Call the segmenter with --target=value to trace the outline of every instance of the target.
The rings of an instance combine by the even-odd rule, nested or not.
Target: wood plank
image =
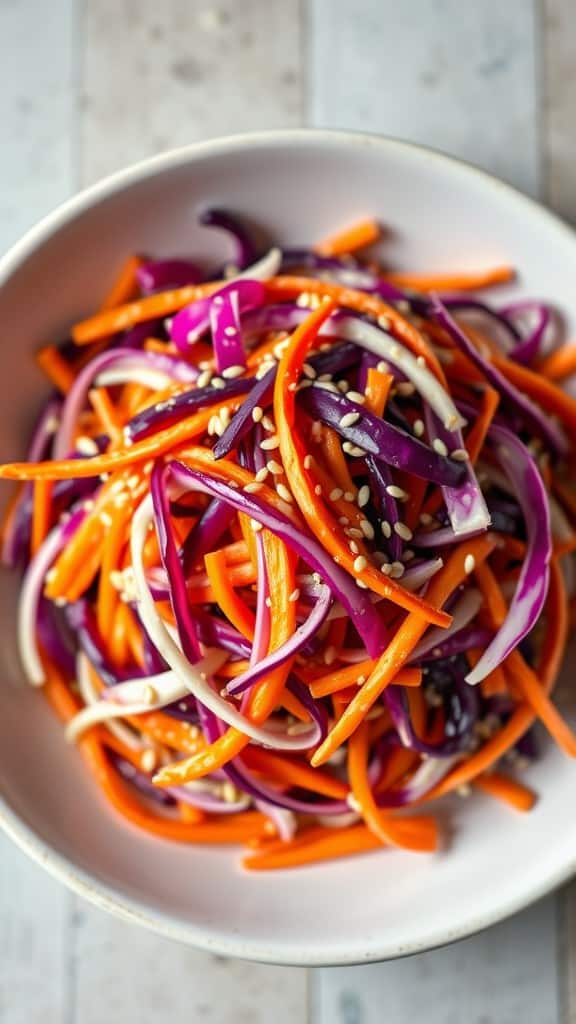
[[[160,1020],[184,1020],[214,1024],[286,1024],[305,1021],[306,994],[306,972],[298,969],[251,964],[197,952],[116,920],[84,904],[76,915],[74,950],[75,960],[76,1021],[80,1024],[101,1024],[104,1019],[110,1024],[156,1024]]]
[[[556,954],[556,918],[553,901],[542,901],[534,907],[480,935],[437,951],[381,965],[321,971],[313,996],[314,1024],[380,1024],[384,1020],[392,1024],[403,1024],[407,1021],[425,1021],[429,1024],[534,1024],[559,1024],[557,989],[553,972],[542,971],[543,953]]]
[[[300,79],[300,25],[298,0],[243,0],[242,5],[230,0],[211,5],[202,0],[174,0],[161,4],[153,0],[87,0],[84,22],[85,50],[83,60],[82,178],[87,183],[120,167],[159,151],[208,137],[266,127],[291,127],[300,123],[302,99]]]
[[[76,148],[74,135],[76,70],[74,42],[75,22],[75,0],[54,0],[42,14],[40,31],[39,8],[35,0],[20,0],[20,3],[0,3],[0,38],[2,42],[2,87],[0,91],[0,123],[2,127],[2,162],[0,198],[0,252],[4,249],[30,226],[73,191]]]
[[[576,128],[574,114],[576,107],[576,22],[573,5],[567,0],[543,0],[543,54],[542,69],[544,112],[542,137],[547,181],[545,195],[547,201],[559,214],[576,224],[576,189],[574,185],[574,169],[576,158]]]
[[[40,32],[37,0],[21,0],[17,3],[0,3],[0,38],[2,42],[2,87],[0,91],[0,120],[3,135],[0,198],[0,253],[42,216],[73,192],[75,185],[76,138],[75,133],[75,0],[54,0],[42,14]],[[69,1024],[68,925],[74,897],[29,859],[6,837],[0,835],[0,1020],[5,1024]]]
[[[532,0],[485,0],[471,5],[457,0],[406,0],[401,4],[386,0],[313,0],[309,5],[309,118],[311,125],[370,130],[427,144],[474,162],[536,195],[540,187],[540,174],[537,129],[537,98],[535,68],[535,6]]]

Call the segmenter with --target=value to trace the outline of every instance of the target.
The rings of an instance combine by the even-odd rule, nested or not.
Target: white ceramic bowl
[[[65,883],[100,906],[165,935],[224,954],[280,963],[331,965],[380,960],[430,948],[469,934],[515,911],[567,879],[576,867],[576,819],[572,813],[576,768],[549,744],[528,778],[543,796],[532,814],[520,816],[480,795],[442,805],[451,838],[448,848],[433,857],[389,851],[288,872],[243,874],[234,849],[186,847],[151,838],[119,820],[97,793],[76,751],[65,744],[60,726],[40,696],[22,683],[14,647],[14,582],[3,574],[1,592],[0,816],[5,829],[24,850]],[[197,208],[212,202],[236,210],[285,244],[307,243],[364,215],[374,215],[389,227],[382,249],[386,262],[401,268],[465,271],[507,261],[519,268],[519,290],[552,301],[576,327],[576,236],[550,213],[486,174],[436,153],[392,140],[340,133],[294,131],[236,137],[188,147],[141,163],[80,194],[51,214],[10,251],[0,265],[0,323],[3,335],[0,386],[0,457],[5,461],[23,453],[23,436],[43,386],[31,358],[39,344],[60,336],[70,323],[95,309],[127,253],[203,255],[220,251],[216,232],[196,226]]]

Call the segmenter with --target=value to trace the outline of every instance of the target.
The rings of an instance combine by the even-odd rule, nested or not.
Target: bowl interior
[[[236,849],[190,848],[153,839],[124,824],[106,806],[40,695],[22,683],[14,646],[15,582],[2,572],[0,591],[2,714],[0,718],[0,784],[5,803],[2,813],[6,827],[27,850],[91,898],[169,934],[224,953],[279,962],[333,964],[385,958],[421,949],[464,935],[522,906],[565,877],[576,866],[576,821],[565,813],[574,792],[575,768],[548,744],[528,778],[543,796],[531,815],[519,816],[479,795],[449,802],[441,808],[450,842],[435,857],[388,851],[327,865],[268,875],[242,873]],[[381,254],[394,267],[427,270],[473,269],[497,263],[513,263],[519,270],[518,285],[500,293],[539,296],[556,305],[573,330],[576,325],[576,294],[573,286],[576,240],[567,228],[523,197],[479,172],[435,154],[396,142],[323,133],[289,133],[209,144],[155,160],[79,197],[29,235],[0,267],[0,320],[3,330],[0,384],[0,459],[21,455],[33,410],[44,387],[31,357],[38,345],[64,335],[71,322],[94,311],[127,254],[224,256],[225,240],[196,224],[197,210],[209,203],[225,206],[247,217],[264,235],[287,244],[307,243],[356,218],[375,214],[387,227]]]

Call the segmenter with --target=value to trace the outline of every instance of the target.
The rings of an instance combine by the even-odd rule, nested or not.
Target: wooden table
[[[116,168],[174,145],[241,130],[302,125],[361,128],[425,142],[470,159],[547,201],[563,215],[576,221],[576,127],[576,16],[570,0],[401,0],[79,0],[0,0],[0,247],[4,248],[44,213],[79,188]],[[308,1020],[314,1024],[419,1024],[573,1024],[576,1020],[576,890],[566,890],[484,934],[444,950],[381,966],[311,971],[236,963],[188,950],[114,920],[78,900],[2,839],[0,843],[0,1022],[9,1024],[146,1024],[183,1019],[210,1024],[291,1024]]]

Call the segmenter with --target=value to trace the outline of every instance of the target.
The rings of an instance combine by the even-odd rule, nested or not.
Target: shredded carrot
[[[33,502],[31,536],[31,556],[35,555],[46,537],[51,524],[51,498],[53,485],[51,481],[45,481],[37,480],[33,486]]]
[[[136,276],[137,272],[143,261],[139,256],[132,256],[127,259],[120,272],[103,301],[101,307],[101,311],[111,310],[131,300],[135,294],[137,281]]]
[[[478,789],[520,811],[530,811],[536,802],[536,795],[531,789],[512,779],[497,773],[479,775],[472,784]]]
[[[205,555],[204,562],[215,600],[231,623],[246,637],[251,640],[254,638],[255,618],[253,613],[236,593],[231,585],[226,565],[226,558],[219,550]]]
[[[63,394],[67,394],[72,386],[74,379],[74,374],[73,370],[54,346],[45,346],[36,353],[36,362],[52,384]]]
[[[509,282],[515,278],[514,268],[506,265],[502,265],[483,271],[467,274],[428,275],[396,272],[386,274],[385,279],[398,287],[424,292],[431,291],[471,291]]]
[[[555,350],[537,364],[538,372],[551,381],[561,381],[576,372],[576,343],[563,345]]]
[[[373,219],[369,218],[356,223],[352,226],[328,237],[315,245],[315,252],[322,256],[329,257],[334,257],[355,252],[360,249],[365,248],[374,243],[380,238],[381,230],[379,224]]]

